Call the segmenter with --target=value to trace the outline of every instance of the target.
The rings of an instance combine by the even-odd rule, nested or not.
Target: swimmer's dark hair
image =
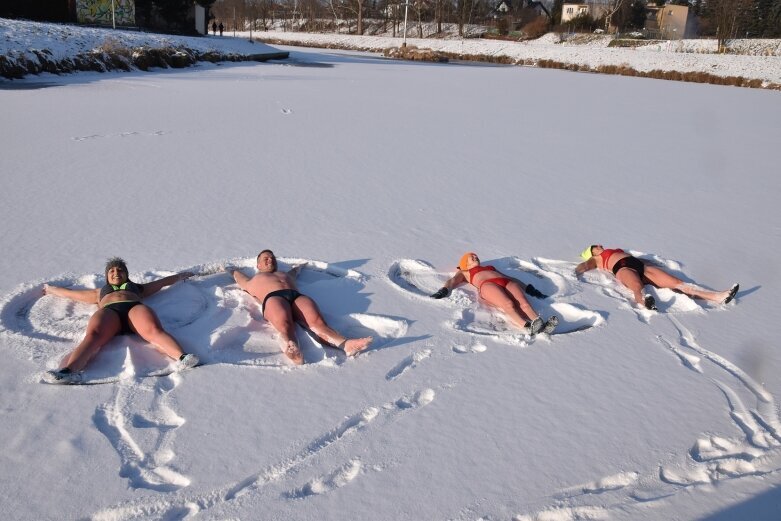
[[[107,276],[109,269],[116,267],[121,267],[127,274],[128,270],[126,263],[122,258],[118,257],[113,257],[108,259],[105,266],[104,275]]]
[[[256,265],[259,261],[260,256],[264,253],[269,253],[273,256],[275,256],[273,252],[269,249],[264,249],[257,255],[256,260]]]

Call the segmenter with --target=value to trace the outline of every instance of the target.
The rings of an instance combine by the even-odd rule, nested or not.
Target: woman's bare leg
[[[283,344],[282,349],[285,355],[293,361],[296,365],[300,365],[304,363],[304,359],[296,338],[295,331],[295,323],[293,319],[291,307],[285,299],[278,297],[272,297],[267,300],[263,311],[264,317],[279,333],[282,339]]]
[[[336,331],[327,324],[323,318],[315,302],[311,298],[302,295],[295,300],[292,306],[295,319],[301,322],[322,340],[333,347],[343,349],[347,355],[352,356],[367,348],[373,339],[372,337],[368,337],[352,339],[348,339]]]
[[[503,311],[511,320],[514,323],[521,328],[525,327],[527,321],[532,321],[538,317],[537,313],[529,306],[527,300],[523,299],[526,303],[528,307],[528,312],[519,310],[519,303],[507,289],[490,282],[486,282],[481,287],[480,295],[485,302]]]
[[[516,301],[522,313],[527,316],[529,320],[533,320],[538,317],[538,315],[529,302],[521,285],[514,281],[510,281],[504,289],[509,292]]]
[[[637,304],[644,307],[645,306],[643,292],[643,283],[636,271],[630,268],[620,268],[616,274],[616,278],[633,293],[634,298]]]
[[[163,329],[161,323],[152,309],[143,304],[139,304],[130,309],[128,315],[128,319],[131,329],[148,342],[160,351],[177,361],[184,353],[177,341]]]
[[[113,310],[102,308],[92,315],[88,323],[85,337],[67,358],[63,368],[67,367],[74,372],[81,371],[105,344],[118,333],[121,327],[119,316]]]
[[[709,291],[690,283],[686,283],[680,279],[654,266],[645,266],[645,277],[652,283],[658,287],[678,290],[687,295],[700,298],[714,302],[721,302],[725,300],[729,294],[730,290],[719,292]]]

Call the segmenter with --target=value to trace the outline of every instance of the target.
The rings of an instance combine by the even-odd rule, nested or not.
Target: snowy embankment
[[[471,59],[482,57],[504,62],[528,65],[540,65],[542,61],[556,62],[562,69],[571,64],[580,69],[596,72],[607,72],[607,67],[621,67],[644,73],[656,71],[668,71],[682,73],[703,73],[719,77],[738,77],[762,81],[761,87],[772,88],[781,88],[781,46],[763,45],[762,49],[772,48],[775,55],[767,56],[724,54],[703,54],[708,46],[674,42],[631,48],[607,47],[611,37],[594,38],[583,44],[569,43],[555,43],[557,38],[550,34],[537,41],[520,42],[480,39],[452,40],[407,38],[408,45],[440,52],[450,57]],[[330,48],[355,49],[381,52],[386,49],[400,46],[399,38],[379,36],[366,36],[280,32],[257,33],[259,39],[270,43]]]
[[[36,74],[41,72],[60,73],[83,71],[131,70],[136,69],[146,70],[153,67],[180,68],[189,66],[198,61],[263,61],[271,59],[286,58],[288,54],[261,43],[254,43],[244,39],[208,37],[209,38],[176,36],[58,24],[41,23],[0,18],[0,76],[8,78],[21,78],[28,74]]]

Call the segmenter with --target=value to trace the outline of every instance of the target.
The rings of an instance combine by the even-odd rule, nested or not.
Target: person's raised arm
[[[77,290],[44,284],[43,289],[44,295],[53,295],[58,297],[67,298],[76,301],[91,304],[98,304],[100,289],[93,289]]]
[[[306,266],[307,262],[303,262],[305,263],[302,263],[292,267],[287,273],[288,276],[295,281],[300,273],[301,269]]]
[[[249,293],[247,284],[251,279],[244,274],[240,271],[232,267],[228,266],[224,268],[226,272],[231,275],[234,280],[241,289]]]
[[[581,263],[577,265],[575,269],[576,275],[579,275],[587,271],[592,270],[596,268],[596,261],[594,256],[586,261]]]
[[[149,283],[141,284],[143,291],[142,297],[147,297],[152,295],[164,288],[182,280],[185,280],[195,275],[191,272],[181,272]]]
[[[446,298],[450,293],[452,289],[466,282],[466,278],[459,269],[451,278],[446,281],[443,287],[429,297],[436,299]]]

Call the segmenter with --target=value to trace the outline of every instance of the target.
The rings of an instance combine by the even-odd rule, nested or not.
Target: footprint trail
[[[379,406],[368,407],[346,419],[330,431],[316,438],[294,455],[233,484],[203,493],[141,499],[101,511],[91,517],[96,520],[122,521],[147,518],[172,519],[184,512],[188,515],[203,512],[228,502],[257,498],[271,483],[280,482],[290,479],[306,468],[310,460],[330,447],[344,443],[350,438],[364,431],[381,419],[386,424],[405,417],[412,412],[428,405],[435,399],[436,393],[433,389],[428,388],[409,394],[403,395],[397,399]],[[362,465],[359,459],[355,459],[322,477],[310,480],[307,484],[289,493],[286,497],[300,499],[330,491],[345,485],[361,473]]]

